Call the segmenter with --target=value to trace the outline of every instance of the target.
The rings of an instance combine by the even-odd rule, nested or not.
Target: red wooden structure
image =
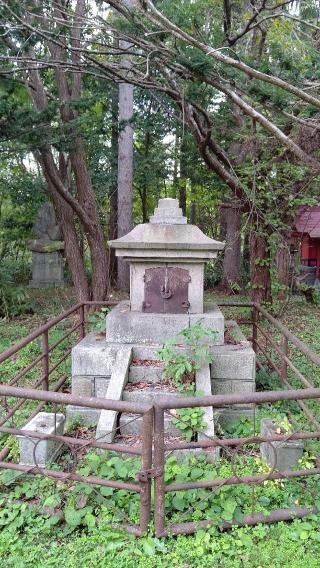
[[[317,277],[320,278],[320,204],[319,206],[309,207],[301,207],[294,225],[296,235],[300,242],[301,248],[300,255],[301,253],[301,264],[310,267],[316,267]]]

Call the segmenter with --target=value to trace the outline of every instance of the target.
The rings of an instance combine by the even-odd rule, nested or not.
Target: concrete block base
[[[177,334],[183,329],[195,323],[200,320],[205,327],[217,332],[215,340],[209,340],[217,345],[222,345],[224,340],[224,316],[217,306],[204,310],[204,313],[194,314],[157,314],[137,312],[131,311],[129,302],[123,301],[118,304],[106,317],[106,339],[108,343],[122,343],[133,344],[137,343],[146,344],[162,344],[169,338]]]
[[[24,436],[21,435],[17,436],[19,442],[20,458],[19,463],[25,465],[34,465],[44,467],[53,462],[61,450],[62,444],[53,440],[47,439],[41,439],[33,437],[31,433]],[[57,434],[62,436],[64,431],[65,417],[63,414],[40,412],[21,429],[27,432],[36,432],[47,435]]]
[[[299,459],[302,457],[304,445],[302,440],[292,440],[288,439],[287,441],[265,442],[260,444],[260,452],[262,460],[266,462],[271,468],[277,471],[285,471],[294,469],[298,464]],[[261,422],[261,436],[271,436],[276,434],[277,424],[270,419],[263,419]]]

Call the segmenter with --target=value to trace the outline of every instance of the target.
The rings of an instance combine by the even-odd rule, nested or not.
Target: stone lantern
[[[165,198],[160,200],[149,223],[137,225],[133,230],[123,237],[109,242],[110,246],[116,249],[116,255],[130,263],[130,302],[122,302],[107,316],[107,342],[142,342],[161,343],[165,340],[193,322],[201,319],[204,325],[217,331],[217,343],[223,342],[223,317],[218,307],[205,308],[203,300],[204,276],[204,266],[206,261],[216,258],[217,252],[223,249],[224,243],[208,238],[196,225],[188,225],[176,199]]]
[[[221,310],[214,304],[206,305],[203,295],[205,262],[215,259],[218,251],[223,249],[224,244],[207,237],[197,226],[187,224],[176,199],[161,199],[149,223],[139,225],[126,235],[109,243],[116,251],[117,255],[130,263],[130,299],[119,303],[106,317],[106,337],[93,333],[88,335],[72,349],[72,394],[79,395],[105,397],[115,400],[148,400],[151,404],[161,396],[173,395],[162,383],[162,372],[158,352],[168,338],[177,337],[182,330],[199,321],[205,328],[215,331],[214,337],[209,339],[209,348],[214,360],[196,372],[195,381],[196,389],[207,395],[246,392],[253,392],[255,385],[255,353],[235,322],[226,322],[226,328],[238,341],[224,342],[225,321]],[[133,422],[132,415],[124,412],[118,417],[115,411],[104,411],[100,413],[93,409],[80,407],[68,407],[68,417],[79,416],[89,424],[97,424],[97,439],[111,441],[119,427],[121,435],[135,435],[141,432],[141,418]],[[207,407],[204,417],[206,425],[203,437],[214,437],[214,422],[217,418],[223,426],[244,416],[252,416],[252,409],[247,405],[238,405],[228,408],[216,408],[214,417],[212,408]],[[178,435],[169,419],[167,432],[171,435]],[[141,388],[126,388],[129,383],[146,384]]]

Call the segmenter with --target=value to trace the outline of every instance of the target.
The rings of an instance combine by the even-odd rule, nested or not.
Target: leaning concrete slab
[[[36,465],[43,467],[53,462],[61,449],[62,444],[53,440],[36,438],[26,434],[25,437],[21,435],[17,436],[19,442],[20,458],[19,463],[25,465]],[[50,435],[55,434],[63,436],[65,420],[65,416],[60,413],[54,413],[40,412],[25,425],[21,430],[28,432],[35,432]]]
[[[196,391],[201,393],[202,396],[211,395],[211,384],[210,369],[209,365],[205,366],[196,372]],[[203,419],[206,425],[203,431],[198,433],[197,437],[199,441],[211,439],[215,437],[214,417],[213,413],[213,409],[210,405],[209,407],[203,407]],[[215,448],[206,452],[208,461],[212,462],[219,458],[219,448]]]
[[[132,360],[132,346],[121,346],[118,351],[106,394],[106,398],[114,400],[121,400],[123,391],[128,379],[129,368]],[[100,416],[96,432],[96,439],[105,442],[112,442],[116,433],[116,423],[118,412],[110,410],[102,410]]]

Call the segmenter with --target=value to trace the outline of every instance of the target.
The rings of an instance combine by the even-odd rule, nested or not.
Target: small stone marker
[[[288,433],[288,439],[284,441],[264,442],[260,444],[260,451],[261,457],[270,467],[276,471],[285,471],[293,469],[297,465],[299,460],[302,456],[304,446],[302,440],[290,440],[290,433]],[[278,428],[277,423],[270,419],[261,419],[261,436],[273,436],[278,433]]]
[[[34,438],[31,433],[29,436],[18,435],[20,454],[20,459],[19,463],[25,465],[35,465],[44,467],[53,461],[59,453],[62,443],[53,440]],[[63,435],[65,420],[65,416],[60,413],[54,413],[40,412],[25,425],[21,430],[42,433],[46,435]]]

